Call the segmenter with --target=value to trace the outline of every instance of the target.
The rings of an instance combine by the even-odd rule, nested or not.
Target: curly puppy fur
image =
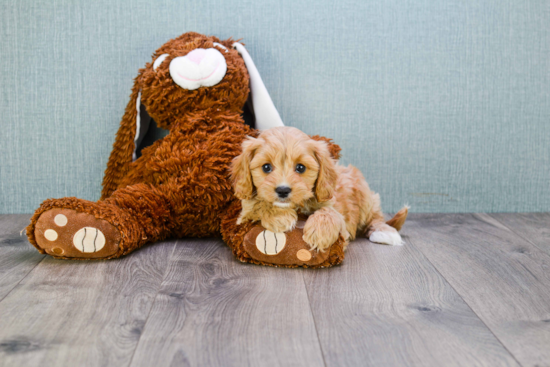
[[[380,205],[379,195],[371,191],[361,172],[351,165],[347,167],[341,166],[333,159],[325,142],[314,140],[296,128],[288,127],[278,127],[263,132],[256,138],[250,137],[243,142],[243,153],[233,160],[232,171],[236,196],[241,199],[242,210],[237,223],[260,221],[263,227],[274,232],[287,232],[296,226],[298,211],[309,216],[305,224],[303,239],[314,249],[324,251],[333,244],[340,235],[347,241],[355,238],[358,233],[367,234],[371,241],[391,245],[400,245],[402,241],[398,231],[406,219],[408,208],[403,208],[393,219],[386,223]]]

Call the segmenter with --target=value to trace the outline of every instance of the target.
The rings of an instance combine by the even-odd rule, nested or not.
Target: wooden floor
[[[403,366],[550,366],[550,214],[412,214],[402,230],[406,245],[401,247],[375,245],[362,238],[351,244],[343,265],[330,269],[282,269],[243,264],[235,260],[227,247],[218,239],[168,241],[146,247],[122,259],[106,261],[63,261],[39,254],[19,232],[28,224],[29,215],[0,215],[0,366]]]

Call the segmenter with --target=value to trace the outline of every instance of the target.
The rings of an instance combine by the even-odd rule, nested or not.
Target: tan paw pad
[[[311,252],[305,249],[302,249],[298,251],[296,255],[298,259],[305,262],[305,261],[309,261],[312,257]]]
[[[66,225],[68,222],[68,220],[66,216],[62,214],[59,214],[54,217],[54,223],[58,226],[62,227]]]
[[[58,237],[58,235],[56,231],[52,229],[48,229],[44,232],[44,236],[47,240],[51,241],[55,241]]]
[[[286,242],[286,237],[284,233],[275,233],[268,230],[263,230],[256,238],[256,246],[259,251],[264,254],[269,255],[276,255],[284,249]]]
[[[52,251],[54,253],[57,255],[62,255],[64,253],[63,249],[56,247],[57,248],[53,248]]]
[[[91,227],[86,227],[79,229],[75,234],[73,238],[73,244],[79,251],[87,253],[91,253],[96,252],[100,250],[104,247],[106,241],[103,233],[99,229]]]

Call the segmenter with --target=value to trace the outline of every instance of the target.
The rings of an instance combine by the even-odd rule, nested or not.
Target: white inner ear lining
[[[169,55],[170,54],[163,54],[157,58],[154,62],[153,64],[153,68],[156,72],[156,70]]]
[[[227,48],[223,45],[219,43],[215,42],[213,42],[214,47],[215,46],[218,46],[225,50],[225,52],[228,52]]]
[[[141,95],[141,90],[140,90],[137,97],[136,102],[136,113],[137,111],[136,120],[136,132],[134,140],[134,150],[132,154],[132,161],[135,161],[137,158],[137,142],[140,132],[141,124],[140,115]]]
[[[284,126],[279,114],[273,103],[256,67],[252,59],[246,49],[242,44],[236,42],[232,45],[242,57],[248,71],[250,82],[250,92],[252,104],[252,109],[255,116],[255,127],[260,130],[267,130],[267,129],[279,126]]]

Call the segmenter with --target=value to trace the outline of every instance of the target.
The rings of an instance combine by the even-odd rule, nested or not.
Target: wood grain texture
[[[21,235],[21,231],[29,223],[30,215],[0,215],[0,301],[35,267],[43,259],[45,255],[41,255],[28,241],[24,231]]]
[[[420,252],[408,243],[400,248],[374,244],[364,239],[359,239],[350,245],[344,265],[328,271],[312,271],[305,274],[307,288],[327,367],[328,366],[516,366],[516,362],[475,314],[445,280],[423,256]]]
[[[550,213],[500,213],[496,214],[488,214],[503,224],[511,230],[549,255],[550,255]]]
[[[509,229],[498,221],[486,214],[462,214],[450,215],[431,214],[412,216],[407,224],[407,230],[413,242],[455,289],[523,366],[550,366],[550,256]]]
[[[129,364],[166,269],[169,257],[174,247],[174,242],[166,242],[143,248],[120,260],[98,261],[78,261],[56,260],[47,256],[0,304],[0,366],[124,366]]]
[[[407,244],[402,247],[377,246],[361,238],[352,244],[343,265],[329,269],[280,269],[238,263],[224,243],[216,239],[192,239],[159,243],[142,249],[122,259],[106,261],[59,261],[39,254],[18,232],[28,223],[28,216],[2,215],[0,222],[0,366],[76,365],[153,366],[178,365],[203,366],[261,365],[330,366],[515,366],[550,366],[550,255],[544,251],[548,234],[547,214],[495,215],[433,215],[415,214],[410,216],[403,230]]]
[[[158,295],[132,362],[131,366],[265,366],[323,366],[323,360],[304,285],[302,274],[309,270],[272,268],[240,263],[236,261],[228,248],[219,240],[206,240],[179,241],[161,289]]]

